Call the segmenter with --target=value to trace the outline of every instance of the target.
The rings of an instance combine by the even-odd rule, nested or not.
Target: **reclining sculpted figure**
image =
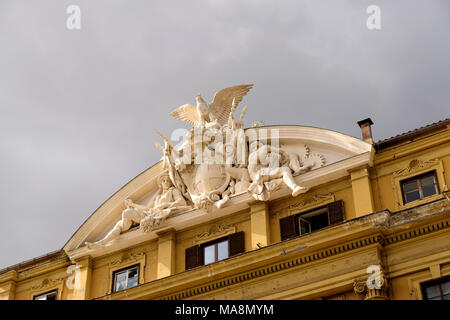
[[[259,144],[258,148],[250,152],[249,158],[248,171],[252,181],[248,189],[252,194],[255,199],[263,201],[268,200],[271,191],[276,190],[283,181],[292,191],[292,196],[296,196],[300,194],[308,191],[308,187],[299,186],[294,180],[292,172],[297,173],[305,172],[312,168],[312,164],[307,166],[303,167],[296,161],[294,161],[294,156],[279,148],[269,145]]]
[[[140,224],[141,229],[144,231],[148,231],[159,224],[173,212],[183,210],[190,209],[185,199],[177,188],[174,187],[168,173],[166,172],[158,178],[159,190],[154,200],[148,206],[144,206],[133,203],[129,198],[125,200],[126,209],[122,211],[122,217],[108,233],[104,238],[93,243],[89,242],[85,243],[88,248],[103,247],[108,242],[119,237],[120,234],[130,229],[133,224]]]

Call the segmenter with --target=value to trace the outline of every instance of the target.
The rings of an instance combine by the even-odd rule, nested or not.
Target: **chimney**
[[[364,141],[369,143],[372,144],[374,143],[372,135],[371,126],[373,123],[371,119],[369,118],[362,120],[357,122],[361,129],[362,134],[362,138]]]

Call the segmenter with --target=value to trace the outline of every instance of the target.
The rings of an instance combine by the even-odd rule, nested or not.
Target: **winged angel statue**
[[[248,133],[255,128],[244,130],[243,119],[248,107],[244,107],[238,121],[235,120],[235,112],[240,102],[253,86],[251,83],[222,89],[215,94],[212,102],[208,104],[199,93],[196,97],[196,106],[186,103],[170,113],[175,118],[192,124],[192,129],[188,131],[181,147],[176,148],[168,138],[157,132],[164,142],[164,147],[155,141],[156,146],[163,152],[163,172],[158,179],[159,190],[154,199],[146,206],[137,205],[128,199],[124,202],[126,208],[122,213],[122,218],[104,238],[94,243],[85,243],[89,246],[102,246],[136,224],[139,224],[142,231],[147,232],[156,228],[168,217],[174,213],[195,208],[204,208],[208,210],[214,207],[219,208],[225,205],[231,196],[248,191],[255,199],[264,201],[269,199],[271,192],[275,190],[283,183],[292,190],[292,197],[308,191],[308,187],[300,186],[295,182],[293,175],[303,173],[326,163],[322,155],[312,154],[307,146],[297,148],[295,153],[289,151],[285,148],[267,144],[267,140],[252,140]]]

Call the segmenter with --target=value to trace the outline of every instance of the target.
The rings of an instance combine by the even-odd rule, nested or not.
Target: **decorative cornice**
[[[410,230],[385,237],[385,245],[389,245],[414,238],[430,233],[435,232],[446,229],[450,227],[450,220],[446,220],[440,221],[416,228]]]
[[[15,282],[18,280],[18,274],[16,270],[10,270],[2,274],[0,274],[0,284],[3,283],[10,281]]]

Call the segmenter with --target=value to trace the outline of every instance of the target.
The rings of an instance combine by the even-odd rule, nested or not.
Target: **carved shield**
[[[189,165],[181,174],[184,182],[185,182],[188,191],[194,198],[203,195],[208,196],[212,193],[222,193],[227,188],[230,179],[228,174],[226,173],[224,165],[220,164],[208,164],[204,163],[202,164],[197,164]]]

